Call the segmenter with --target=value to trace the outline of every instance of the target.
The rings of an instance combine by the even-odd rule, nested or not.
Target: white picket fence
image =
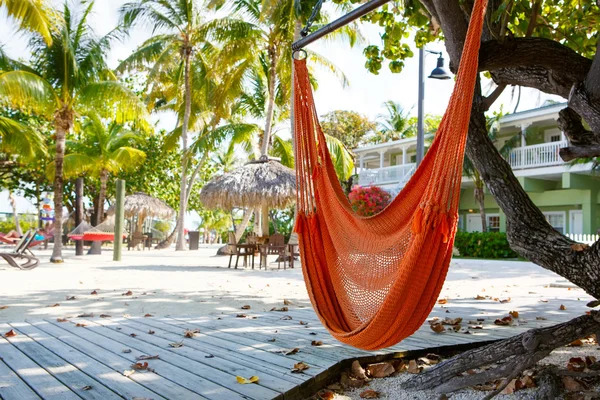
[[[575,241],[578,242],[586,244],[591,245],[600,239],[600,235],[594,234],[567,234],[566,236]]]

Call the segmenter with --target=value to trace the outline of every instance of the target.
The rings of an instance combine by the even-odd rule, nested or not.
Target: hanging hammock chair
[[[84,235],[86,231],[89,231],[94,228],[86,221],[82,221],[80,224],[69,233],[67,235],[70,239],[75,241],[79,240],[83,240]]]
[[[305,59],[295,61],[294,108],[294,131],[296,162],[298,215],[295,230],[298,234],[304,275],[310,297],[316,312],[324,325],[336,339],[353,346],[369,350],[391,346],[414,333],[423,323],[434,306],[445,279],[451,258],[458,217],[458,209],[464,152],[478,67],[478,55],[487,0],[476,0],[472,14],[454,89],[449,104],[432,144],[412,178],[385,210],[371,217],[360,217],[354,213],[340,185],[318,120]]]
[[[114,241],[115,229],[114,215],[109,217],[103,222],[96,226],[85,231],[83,235],[82,240],[87,241]],[[127,234],[124,231],[123,238],[127,238]]]

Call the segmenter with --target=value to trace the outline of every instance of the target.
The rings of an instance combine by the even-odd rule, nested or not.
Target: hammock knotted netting
[[[455,85],[449,104],[432,144],[412,178],[385,210],[371,217],[360,217],[354,213],[339,183],[318,119],[305,60],[295,60],[294,113],[294,131],[296,162],[298,215],[295,230],[298,234],[304,275],[311,301],[321,321],[336,339],[361,349],[378,349],[393,345],[415,332],[425,320],[435,303],[445,279],[451,258],[458,217],[458,209],[464,152],[478,67],[478,53],[487,0],[477,0],[473,9]]]

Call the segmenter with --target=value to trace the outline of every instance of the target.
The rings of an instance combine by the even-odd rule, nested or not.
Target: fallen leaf
[[[448,300],[446,299],[439,299],[437,303],[440,304],[447,304]]]
[[[462,318],[457,318],[453,319],[446,317],[441,323],[444,325],[456,325],[461,323],[462,322]]]
[[[333,400],[335,396],[334,392],[329,390],[322,390],[317,393],[317,394],[320,400]]]
[[[192,330],[185,330],[184,333],[184,337],[188,338],[192,338],[198,333],[200,333],[200,329],[194,329]]]
[[[566,306],[565,306],[561,304],[559,308],[559,310],[563,311],[567,309]]]
[[[512,394],[519,389],[517,387],[519,381],[515,379],[512,379],[506,387],[499,393],[502,394]]]
[[[74,296],[66,296],[66,300],[68,301],[72,300],[76,300],[76,297]]]
[[[141,363],[138,362],[131,365],[131,368],[135,370],[145,370],[147,369],[149,364],[147,362]]]
[[[284,316],[279,319],[284,320],[292,320],[293,318],[291,316],[287,315]]]
[[[150,330],[149,329],[148,334],[152,335],[156,333],[154,332],[156,331]]]
[[[91,292],[90,295],[98,295],[98,292],[95,290]]]
[[[584,390],[584,387],[582,383],[578,379],[571,377],[567,376],[563,376],[565,377],[562,377],[562,381],[564,388],[568,391],[579,391]]]
[[[467,327],[470,329],[475,330],[481,330],[483,329],[483,325],[471,325]]]
[[[126,377],[128,377],[134,374],[135,372],[135,370],[125,370],[123,374]]]
[[[136,360],[140,361],[147,360],[159,359],[159,355],[147,356],[149,355],[144,355],[136,357]]]
[[[288,310],[288,307],[284,307],[276,308],[278,307],[274,307],[269,311],[285,312],[289,311]]]
[[[111,318],[111,315],[105,314],[100,314],[100,318]]]
[[[311,344],[313,346],[319,346],[323,345],[323,342],[321,341],[312,341]]]
[[[317,333],[315,332],[310,332],[309,335],[317,335]]]
[[[83,323],[78,323],[74,326],[79,327],[86,327],[87,325]]]
[[[519,317],[519,312],[517,311],[510,311],[509,314],[512,318],[518,319]]]
[[[440,362],[441,360],[441,356],[438,355],[433,353],[427,353],[425,357],[426,358],[431,361],[432,364],[435,364]]]
[[[430,325],[430,328],[436,333],[441,333],[445,331],[445,329],[441,323],[438,323]]]
[[[92,313],[84,313],[76,316],[79,318],[93,318],[94,316],[94,314]]]
[[[573,347],[579,347],[583,345],[583,341],[580,339],[578,339],[568,344],[568,346]]]
[[[132,352],[132,350],[130,349],[124,349],[123,348],[122,353],[126,353],[127,354]]]
[[[92,389],[92,386],[88,386],[90,385],[82,387],[82,390],[87,391]]]
[[[175,342],[173,343],[169,343],[169,346],[174,348],[178,348],[183,347],[183,342]]]
[[[542,299],[540,299],[540,302],[547,303],[548,303],[548,300]]]
[[[259,379],[259,377],[257,376],[251,376],[251,377],[247,379],[243,377],[239,376],[236,376],[236,379],[239,384],[247,384],[258,383]]]
[[[10,306],[0,306],[0,310],[3,310],[8,308]]]
[[[511,325],[512,319],[513,318],[509,316],[501,319],[496,319],[494,322],[495,326],[496,325],[504,326]]]
[[[283,304],[287,306],[289,305],[293,305],[294,304],[290,301],[286,299],[284,299]]]
[[[61,305],[58,303],[56,303],[47,307],[57,307]]]
[[[374,390],[370,389],[363,391],[360,395],[361,398],[368,399],[373,399],[378,398],[380,397],[380,393]]]
[[[143,316],[146,318],[153,317],[153,315],[148,313]]]
[[[248,316],[245,314],[238,314],[237,313],[236,318],[245,318]]]
[[[414,374],[417,374],[421,372],[421,368],[420,368],[415,360],[410,360],[408,366],[407,372]]]
[[[300,349],[298,348],[293,348],[291,349],[284,349],[280,351],[279,352],[285,355],[292,355],[298,353]]]
[[[134,337],[134,338],[138,336],[136,335],[138,334],[132,333],[128,336]]]
[[[134,293],[130,290],[129,290],[121,295],[126,296],[132,296],[133,294]]]
[[[299,320],[299,324],[302,325],[308,325],[308,322],[300,321]]]
[[[475,298],[475,300],[485,300],[486,298],[485,296],[477,295]]]
[[[357,360],[354,360],[351,366],[351,372],[353,376],[359,379],[367,379],[366,373],[365,371]]]
[[[570,371],[579,372],[583,372],[587,366],[587,364],[585,360],[580,357],[572,357],[574,358],[570,358],[567,365],[567,369]]]
[[[538,316],[537,315],[536,320],[546,320],[546,318],[544,317]]]
[[[275,338],[271,338],[271,339],[266,340],[269,342],[274,342],[277,340]]]
[[[18,333],[12,329],[11,330],[5,333],[4,336],[7,337],[14,337],[18,335]]]
[[[362,387],[367,383],[367,379],[358,379],[355,377],[350,375],[346,372],[342,372],[340,379],[340,385],[344,388],[358,388]]]
[[[532,377],[530,376],[525,376],[520,379],[521,385],[524,388],[532,388],[536,387],[536,385]]]
[[[57,318],[57,322],[62,323],[69,322],[68,319],[64,318]]]
[[[214,358],[215,356],[211,354],[209,354],[204,357],[206,358]]]
[[[500,303],[509,303],[511,300],[510,296],[509,298],[499,300]]]
[[[388,376],[394,373],[396,369],[389,363],[383,362],[381,363],[371,364],[367,366],[366,370],[371,377],[378,378],[383,378]]]
[[[294,368],[290,371],[293,373],[301,373],[305,370],[309,369],[309,366],[303,362],[298,363],[294,364]]]
[[[588,244],[580,243],[576,243],[571,245],[571,249],[577,252],[579,252],[583,251],[589,247],[589,245]]]

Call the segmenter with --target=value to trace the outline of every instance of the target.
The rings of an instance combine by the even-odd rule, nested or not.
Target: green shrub
[[[16,228],[13,218],[4,221],[0,221],[0,233],[7,233]],[[36,229],[37,225],[35,221],[20,220],[20,226],[23,233],[30,229]]]
[[[465,232],[459,230],[456,235],[454,246],[459,250],[460,256],[491,259],[510,258],[514,258],[519,257],[517,253],[513,251],[510,247],[505,233],[497,232]]]

